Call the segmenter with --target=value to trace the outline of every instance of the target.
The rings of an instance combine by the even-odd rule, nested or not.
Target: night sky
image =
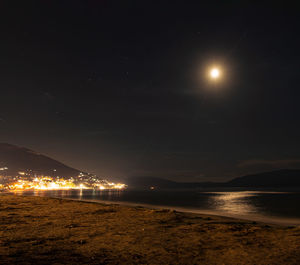
[[[300,167],[300,80],[299,69],[300,49],[299,26],[299,9],[285,1],[281,6],[273,4],[250,4],[250,1],[87,1],[0,1],[0,66],[1,72],[0,141],[26,147],[50,156],[73,167],[102,176],[120,180],[129,176],[156,176],[181,181],[216,181],[228,179],[243,174],[275,169]],[[222,68],[222,77],[217,82],[207,79],[207,71],[213,64]]]

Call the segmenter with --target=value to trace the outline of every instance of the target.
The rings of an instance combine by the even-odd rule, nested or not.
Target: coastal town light
[[[121,190],[127,187],[124,183],[111,183],[107,181],[104,181],[100,184],[97,180],[93,182],[85,181],[81,181],[80,183],[76,182],[73,178],[71,179],[55,178],[47,176],[39,176],[41,177],[36,177],[32,180],[22,177],[5,185],[2,185],[5,190],[10,191],[34,190],[65,190],[78,189],[82,190],[83,189],[116,190]]]

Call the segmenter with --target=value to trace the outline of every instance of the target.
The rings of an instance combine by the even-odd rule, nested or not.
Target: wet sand
[[[300,226],[282,226],[201,214],[186,213],[165,209],[154,209],[142,207],[108,204],[40,197],[31,197],[1,194],[0,199],[0,264],[300,264]]]

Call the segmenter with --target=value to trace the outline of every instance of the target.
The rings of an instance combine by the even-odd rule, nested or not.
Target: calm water
[[[150,191],[139,191],[135,190],[113,191],[77,190],[67,190],[63,191],[30,191],[22,192],[23,195],[30,195],[54,197],[94,201],[103,201],[139,205],[148,205],[173,208],[180,210],[221,215],[225,216],[245,218],[247,219],[277,223],[296,224],[300,224],[300,192],[251,191],[160,191],[156,190]]]

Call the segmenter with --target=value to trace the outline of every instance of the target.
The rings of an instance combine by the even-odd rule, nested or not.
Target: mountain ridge
[[[261,188],[296,187],[300,187],[300,169],[281,169],[279,170],[271,171],[254,174],[250,174],[238,177],[235,178],[226,182],[178,182],[156,177],[144,176],[146,177],[129,177],[127,182],[130,187],[143,188],[147,188],[151,187],[158,188],[167,188],[171,189],[190,188],[197,188],[230,187],[246,187]]]
[[[235,178],[226,182],[179,182],[157,177],[145,176],[129,177],[126,184],[133,188],[148,188],[179,189],[207,188],[216,187],[255,187],[259,188],[274,187],[300,187],[300,169],[280,169],[280,170],[264,172],[255,174],[250,174],[238,177]],[[58,161],[40,153],[27,148],[5,143],[0,143],[0,175],[5,176],[15,176],[24,172],[29,175],[42,175],[66,177],[77,177],[79,174],[84,172],[66,165]]]
[[[27,172],[33,174],[40,174],[53,176],[74,177],[79,175],[81,171],[73,168],[47,156],[40,153],[27,148],[5,143],[0,143],[0,167],[2,167],[1,175],[8,175],[13,176],[21,172]],[[6,167],[8,169],[2,169]]]
[[[233,187],[280,187],[295,186],[300,187],[300,169],[280,169],[278,170],[269,171],[253,174],[249,174],[239,177],[237,177],[225,183]]]

